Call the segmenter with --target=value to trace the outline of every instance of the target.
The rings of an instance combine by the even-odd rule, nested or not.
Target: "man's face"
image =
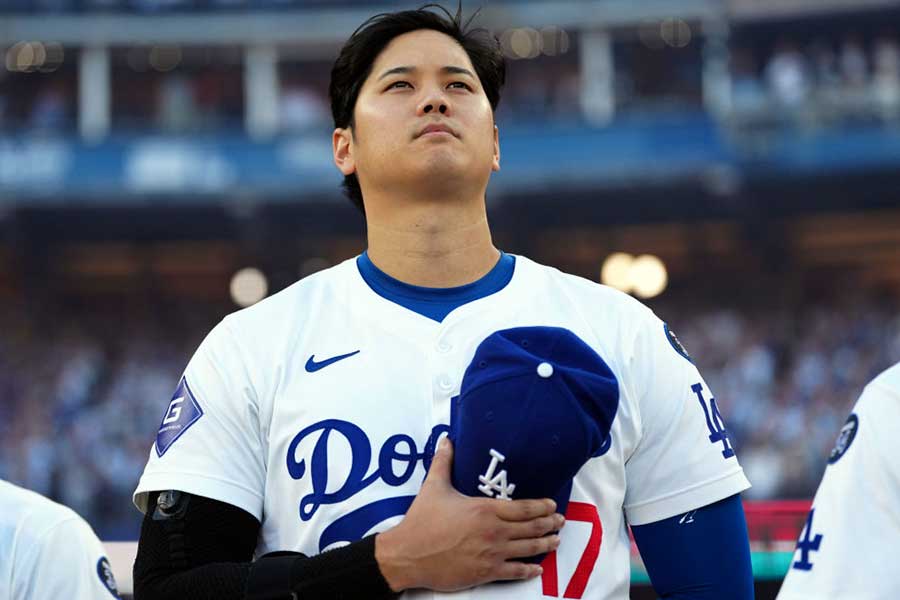
[[[486,186],[491,170],[499,170],[499,148],[492,109],[466,52],[454,39],[434,30],[418,30],[394,38],[376,59],[357,99],[354,131],[338,129],[334,134],[335,161],[344,174],[356,173],[364,190],[373,189],[388,193],[397,187],[423,185],[427,188],[449,190],[456,186],[474,188]],[[422,132],[429,126],[442,126],[450,131]]]

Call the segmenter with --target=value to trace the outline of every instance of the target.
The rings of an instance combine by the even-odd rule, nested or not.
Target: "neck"
[[[490,271],[496,264],[500,254],[493,245],[487,220],[484,202],[481,198],[464,204],[446,199],[438,202],[370,202],[367,195],[366,205],[368,237],[368,257],[377,267],[392,277],[406,283],[426,287],[443,288],[460,286],[476,281]]]

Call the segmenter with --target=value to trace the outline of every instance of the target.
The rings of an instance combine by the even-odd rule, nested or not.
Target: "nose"
[[[435,89],[431,89],[422,98],[418,106],[417,112],[419,116],[437,113],[446,116],[450,116],[450,105],[448,100],[441,90]]]
[[[446,103],[434,104],[429,103],[424,106],[422,110],[423,114],[428,114],[435,110],[442,114],[446,114],[448,109]]]

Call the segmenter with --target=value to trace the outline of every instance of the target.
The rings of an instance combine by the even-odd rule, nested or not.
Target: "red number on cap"
[[[582,597],[599,555],[603,531],[597,507],[587,503],[570,502],[565,516],[568,521],[586,522],[592,525],[591,533],[586,547],[564,594],[564,598],[578,599]],[[557,560],[556,551],[548,554],[542,563],[543,570],[542,579],[542,591],[545,596],[559,597]]]

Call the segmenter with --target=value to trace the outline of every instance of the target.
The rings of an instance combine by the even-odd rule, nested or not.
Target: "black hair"
[[[358,27],[343,46],[332,68],[329,93],[335,128],[354,127],[354,111],[359,93],[377,57],[394,38],[413,31],[426,29],[441,32],[456,40],[468,55],[493,110],[496,111],[500,98],[500,91],[506,78],[506,64],[497,38],[485,29],[469,29],[469,25],[477,15],[477,10],[466,22],[462,20],[461,1],[454,16],[443,5],[427,4],[417,9],[375,15]],[[344,176],[343,189],[345,194],[360,211],[365,212],[361,189],[356,174]]]

